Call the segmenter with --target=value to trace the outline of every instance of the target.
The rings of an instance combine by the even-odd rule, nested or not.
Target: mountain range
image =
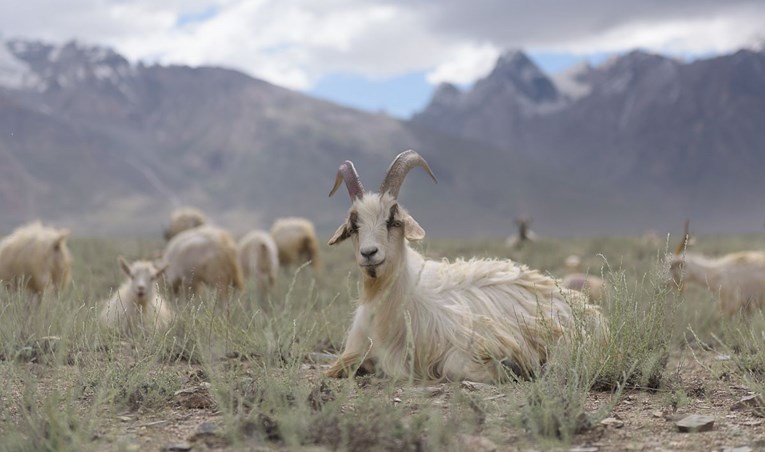
[[[322,101],[224,68],[151,65],[132,63],[111,49],[72,42],[62,45],[22,40],[0,41],[0,229],[6,231],[19,223],[38,218],[69,226],[81,235],[158,234],[173,206],[196,205],[209,213],[217,222],[240,232],[256,227],[267,228],[276,216],[297,215],[313,219],[322,234],[331,232],[343,218],[349,199],[326,199],[339,163],[353,159],[368,189],[375,189],[393,156],[407,148],[417,149],[430,163],[440,182],[435,186],[423,173],[409,176],[400,198],[429,234],[438,236],[505,235],[511,233],[515,216],[531,215],[539,233],[568,235],[631,234],[650,228],[673,230],[688,215],[697,227],[713,230],[754,230],[762,226],[765,158],[765,55],[749,51],[688,63],[636,50],[595,67],[584,65],[553,77],[542,72],[522,51],[503,53],[493,71],[469,89],[440,85],[428,107],[407,122]]]

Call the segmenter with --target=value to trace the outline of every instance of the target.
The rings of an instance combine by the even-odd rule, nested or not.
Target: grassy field
[[[641,249],[635,238],[598,238],[594,239],[544,239],[517,252],[506,248],[500,240],[429,240],[417,247],[429,257],[489,256],[510,258],[561,277],[564,257],[576,252],[592,274],[603,274],[611,284],[611,295],[603,308],[611,324],[609,347],[605,349],[583,337],[556,349],[537,380],[496,386],[470,383],[424,384],[370,376],[330,381],[321,374],[332,354],[340,351],[360,288],[350,245],[323,250],[324,271],[317,275],[309,268],[282,270],[277,291],[270,300],[256,300],[254,289],[221,301],[208,293],[176,307],[178,315],[166,335],[149,331],[129,339],[98,328],[97,307],[123,279],[116,261],[118,255],[134,258],[152,255],[161,245],[159,241],[75,239],[70,245],[74,259],[73,285],[57,299],[33,306],[24,294],[0,292],[0,450],[204,450],[208,449],[259,450],[501,450],[588,447],[592,450],[657,449],[715,450],[739,446],[765,449],[765,423],[758,406],[734,406],[742,397],[755,393],[765,397],[765,318],[762,313],[729,320],[718,315],[714,294],[693,287],[680,294],[666,289],[662,250]],[[765,236],[699,236],[696,251],[714,254],[746,249],[765,249]],[[691,412],[715,417],[714,430],[703,433],[678,433],[673,421]]]

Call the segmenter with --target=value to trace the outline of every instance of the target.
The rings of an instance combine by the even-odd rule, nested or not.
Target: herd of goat
[[[579,257],[571,256],[564,262],[569,273],[562,281],[507,259],[430,260],[409,246],[411,242],[423,239],[426,232],[396,199],[409,170],[419,167],[436,180],[427,162],[412,149],[398,155],[389,167],[377,192],[365,191],[352,162],[346,161],[339,167],[330,196],[344,183],[352,201],[346,217],[329,241],[330,246],[350,239],[362,280],[362,290],[342,354],[325,373],[332,377],[351,375],[358,371],[379,372],[394,378],[412,378],[419,381],[464,380],[491,382],[531,377],[547,357],[550,341],[565,341],[581,333],[600,341],[607,341],[608,323],[598,307],[608,292],[602,279],[579,272]],[[205,285],[225,296],[230,289],[243,290],[245,278],[255,279],[259,291],[265,295],[274,287],[279,266],[308,262],[319,269],[318,243],[312,222],[301,218],[279,218],[270,231],[251,231],[237,242],[226,230],[212,225],[198,209],[185,208],[174,211],[164,235],[167,243],[160,259],[129,262],[120,257],[119,265],[127,278],[99,308],[101,324],[128,334],[136,328],[168,328],[173,316],[171,307],[158,290],[158,278],[163,277],[174,296],[197,292]],[[668,259],[671,281],[681,289],[684,284],[699,284],[716,293],[725,314],[765,307],[765,252],[755,251],[739,252],[715,258],[685,252],[689,238],[687,226],[682,242]],[[19,228],[0,242],[0,281],[14,288],[27,290],[40,300],[45,293],[60,291],[69,283],[71,259],[67,246],[68,230],[51,228],[36,222]],[[519,235],[509,243],[514,246],[534,238],[527,220],[519,222]]]

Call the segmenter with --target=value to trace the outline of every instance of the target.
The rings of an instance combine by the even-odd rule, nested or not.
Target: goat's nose
[[[360,250],[361,255],[368,259],[375,255],[378,251],[378,247],[372,246],[374,247],[367,247]]]

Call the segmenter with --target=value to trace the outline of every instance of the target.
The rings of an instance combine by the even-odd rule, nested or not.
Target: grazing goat
[[[393,378],[412,378],[416,380],[470,380],[482,382],[502,381],[511,376],[529,377],[547,358],[549,345],[575,328],[575,312],[585,315],[589,328],[600,330],[606,326],[597,307],[587,305],[582,294],[557,287],[556,280],[508,260],[483,259],[459,260],[453,262],[428,260],[410,247],[407,242],[424,238],[425,231],[396,200],[405,175],[414,167],[422,167],[435,179],[426,161],[413,150],[400,153],[390,166],[378,193],[365,193],[352,163],[348,160],[340,166],[330,197],[345,180],[352,202],[346,221],[339,227],[328,243],[332,245],[350,238],[355,248],[356,261],[363,277],[363,289],[343,353],[327,372],[327,376],[340,377],[360,368],[370,371],[376,369]]]
[[[255,230],[250,232],[240,239],[238,247],[240,264],[243,273],[245,277],[255,277],[260,295],[264,295],[274,288],[279,268],[279,263],[277,247],[271,235],[265,231]]]
[[[166,264],[158,268],[150,261],[136,261],[129,265],[121,256],[119,260],[121,269],[128,277],[110,299],[106,301],[100,315],[101,322],[105,327],[118,329],[124,334],[131,334],[136,328],[149,332],[166,330],[171,320],[172,314],[166,301],[157,293],[156,280],[167,269]]]
[[[166,241],[168,241],[181,232],[207,224],[208,221],[203,212],[198,209],[191,207],[185,207],[176,209],[172,212],[170,222],[168,226],[164,231],[164,237]]]
[[[204,225],[184,231],[172,238],[168,243],[162,259],[168,266],[164,276],[175,294],[179,294],[182,288],[189,288],[194,293],[198,293],[202,285],[207,285],[215,288],[225,295],[230,287],[242,290],[244,286],[242,272],[239,264],[238,251],[235,241],[227,231],[217,227]]]
[[[569,289],[576,290],[585,294],[591,303],[601,304],[605,298],[607,291],[606,285],[602,278],[595,276],[580,272],[581,260],[579,256],[573,254],[564,259],[564,266],[566,273],[561,282],[561,286]]]
[[[572,254],[564,259],[564,268],[567,274],[579,272],[581,265],[581,259],[578,255]]]
[[[34,222],[17,229],[0,242],[0,281],[13,288],[25,288],[40,298],[45,290],[52,288],[56,291],[62,291],[70,281],[71,258],[67,245],[67,240],[70,234],[69,229],[56,229],[44,226],[39,222]]]
[[[721,257],[713,258],[694,253],[683,253],[689,240],[687,229],[683,239],[676,249],[675,254],[668,257],[671,280],[682,291],[686,284],[693,284],[705,287],[719,296],[720,310],[727,315],[733,315],[740,311],[747,312],[752,310],[765,308],[765,252],[755,251],[747,251],[731,253]]]
[[[297,265],[310,261],[313,268],[318,270],[320,266],[319,255],[319,247],[313,223],[305,218],[291,217],[278,219],[275,221],[271,229],[271,235],[278,248],[278,253],[280,264],[284,266]]]
[[[575,290],[584,293],[588,298],[590,302],[597,304],[601,304],[605,299],[607,291],[606,285],[602,278],[596,276],[583,273],[573,273],[571,274],[565,275],[561,282],[561,286],[565,288]]]

